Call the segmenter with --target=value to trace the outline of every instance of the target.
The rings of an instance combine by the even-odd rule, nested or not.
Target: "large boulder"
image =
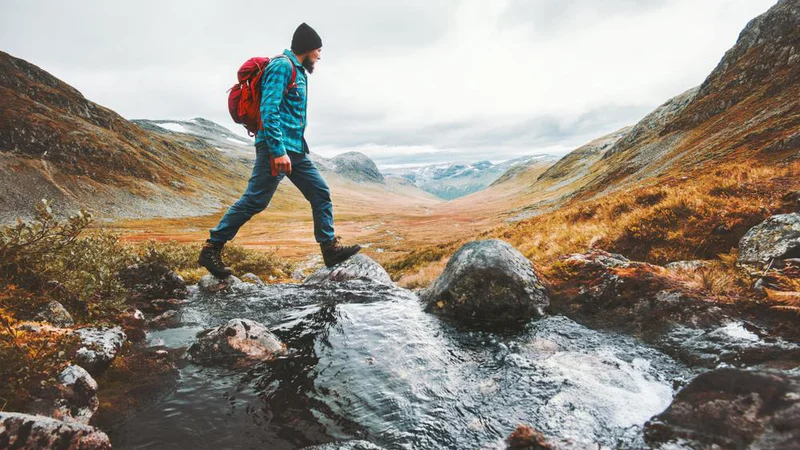
[[[326,267],[320,269],[304,280],[304,284],[322,285],[353,280],[358,280],[388,285],[393,285],[393,281],[383,267],[368,256],[361,254],[357,254],[345,261],[330,268]]]
[[[128,339],[121,327],[99,328],[86,327],[74,331],[79,337],[81,342],[81,346],[76,353],[76,360],[79,365],[91,373],[97,373],[108,367],[119,351],[124,343]]]
[[[767,449],[800,449],[800,376],[768,371],[752,371],[724,368],[701,374],[677,394],[670,406],[645,424],[644,433],[646,442],[655,447],[672,443],[679,443],[685,448]]]
[[[130,292],[129,299],[133,302],[145,302],[157,299],[182,299],[188,297],[188,291],[184,280],[173,271],[161,263],[152,262],[131,265],[121,270],[118,275],[119,279]]]
[[[774,259],[783,259],[800,257],[800,213],[785,214],[775,215],[758,225],[752,228],[744,235],[739,244],[739,262],[745,264],[765,264]]]
[[[531,262],[509,244],[500,240],[473,241],[463,246],[451,257],[442,274],[431,286],[421,292],[421,298],[427,304],[426,311],[467,319],[476,319],[492,321],[501,321],[541,317],[549,303],[549,294],[536,272]]]
[[[59,449],[82,450],[111,450],[112,446],[108,436],[103,432],[93,427],[76,423],[70,423],[43,416],[0,411],[0,449]]]
[[[287,353],[285,345],[263,325],[248,319],[232,319],[222,326],[202,331],[197,335],[198,339],[188,350],[189,359],[200,364],[219,364],[237,366],[246,366],[258,362],[271,360]]]
[[[61,372],[58,378],[58,384],[47,392],[40,398],[34,401],[31,407],[32,412],[67,422],[72,422],[87,425],[99,407],[99,401],[97,396],[98,384],[85,369],[76,365],[70,365]]]

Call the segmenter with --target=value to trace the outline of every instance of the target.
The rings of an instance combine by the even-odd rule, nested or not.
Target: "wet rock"
[[[724,364],[737,367],[752,366],[759,364],[787,365],[791,367],[800,364],[800,348],[797,344],[771,336],[766,331],[746,322],[731,321],[719,326],[703,328],[680,325],[673,327],[649,340],[652,344],[666,353],[691,365],[712,368],[718,367]]]
[[[108,366],[121,348],[127,337],[123,330],[119,327],[113,327],[111,328],[83,328],[75,331],[81,341],[81,346],[76,353],[76,359],[77,363],[91,373],[98,373]]]
[[[169,328],[174,328],[180,325],[180,314],[176,311],[168,311],[154,318],[149,322],[149,326],[154,329],[158,329],[161,330]]]
[[[157,299],[152,301],[148,304],[142,305],[143,310],[149,313],[155,314],[159,314],[167,311],[180,309],[180,307],[186,303],[186,300],[178,299]]]
[[[773,259],[782,259],[800,257],[800,213],[774,215],[751,229],[744,235],[739,243],[739,252],[738,261],[743,264],[767,264]]]
[[[241,286],[243,283],[240,279],[232,275],[222,279],[221,279],[209,274],[202,277],[198,283],[198,289],[202,292],[208,294],[212,294],[231,289],[234,289]]]
[[[112,446],[108,437],[105,433],[93,427],[76,423],[70,423],[43,416],[8,412],[0,412],[0,448],[38,449],[49,448],[58,448],[80,450],[111,450]]]
[[[553,448],[542,433],[526,425],[519,425],[512,434],[507,437],[506,442],[509,449],[544,450],[548,450]]]
[[[252,273],[246,273],[241,277],[241,281],[261,286],[265,285],[264,281],[259,277],[256,275]]]
[[[644,429],[645,440],[650,445],[659,446],[671,443],[688,448],[762,449],[800,449],[800,376],[768,371],[750,371],[731,369],[718,369],[698,376],[676,395],[671,405],[663,412],[646,423]]]
[[[360,440],[354,440],[350,441],[337,442],[308,447],[304,447],[302,450],[383,450],[383,448],[369,442]]]
[[[491,450],[495,449],[510,450],[514,449],[521,450],[595,450],[602,446],[592,442],[578,441],[568,438],[548,438],[542,433],[527,425],[519,425],[505,440],[502,445],[486,446],[482,447],[481,450]]]
[[[72,317],[62,304],[57,301],[51,301],[44,307],[45,308],[36,315],[35,320],[48,322],[58,327],[67,327],[72,326],[74,322]]]
[[[271,360],[280,355],[286,354],[286,347],[265,327],[259,323],[246,319],[232,319],[222,326],[202,331],[197,335],[198,340],[188,349],[189,358],[193,361],[202,364],[225,364],[237,366],[244,366],[263,361]]]
[[[98,384],[86,370],[79,366],[71,365],[62,371],[58,378],[58,384],[32,403],[30,410],[37,414],[43,415],[67,422],[88,424],[100,405],[97,396]]]
[[[440,277],[429,287],[421,292],[420,298],[426,303],[426,311],[462,318],[495,321],[516,320],[542,316],[549,303],[548,291],[542,283],[533,266],[522,254],[506,242],[498,240],[473,241],[463,246],[452,256]]]
[[[175,298],[182,299],[188,296],[187,288],[183,279],[163,264],[153,262],[132,265],[121,270],[118,276],[123,285],[130,290],[129,300],[133,302],[145,302],[150,300]]]
[[[368,256],[361,254],[357,254],[345,261],[331,268],[323,267],[304,280],[304,284],[311,284],[318,285],[355,280],[370,282],[388,285],[394,284],[390,277],[383,267]]]

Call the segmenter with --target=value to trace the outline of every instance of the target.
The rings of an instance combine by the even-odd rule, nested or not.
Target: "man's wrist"
[[[274,158],[278,158],[283,156],[286,155],[286,151],[282,148],[277,148],[279,149],[270,149],[270,153]]]

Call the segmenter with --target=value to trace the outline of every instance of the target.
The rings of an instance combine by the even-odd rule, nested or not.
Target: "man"
[[[210,229],[210,237],[203,246],[198,262],[215,276],[222,278],[229,276],[233,271],[222,262],[221,252],[225,243],[234,238],[239,229],[253,216],[266,208],[285,173],[311,204],[315,239],[319,243],[325,264],[330,267],[349,258],[361,249],[359,245],[343,246],[339,237],[334,235],[333,220],[333,210],[328,186],[316,167],[307,156],[308,148],[304,138],[306,122],[307,90],[307,74],[313,73],[315,64],[320,58],[322,43],[320,35],[304,22],[294,32],[290,50],[285,50],[282,55],[271,60],[262,79],[262,96],[260,108],[264,128],[256,136],[256,161],[246,191],[236,203],[231,206],[215,228]],[[273,175],[272,167],[277,168],[277,176]],[[291,83],[294,72],[295,82]]]

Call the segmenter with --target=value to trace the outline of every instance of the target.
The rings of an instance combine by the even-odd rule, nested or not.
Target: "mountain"
[[[351,151],[341,154],[329,159],[321,156],[312,152],[310,155],[312,159],[317,165],[321,172],[325,173],[327,172],[334,173],[348,180],[361,183],[366,182],[385,184],[386,181],[378,169],[374,161],[365,154]]]
[[[754,164],[783,165],[800,157],[800,15],[800,0],[783,0],[748,23],[733,46],[701,85],[690,89],[668,100],[633,126],[620,129],[576,149],[535,177],[526,174],[527,184],[500,179],[484,192],[487,198],[506,207],[505,220],[516,221],[534,217],[559,209],[570,203],[599,199],[613,193],[622,193],[651,186],[687,183],[726,167],[749,166]],[[470,202],[482,202],[479,196],[470,198]]]
[[[796,0],[782,0],[763,14],[750,21],[742,31],[736,43],[725,55],[701,85],[674,98],[646,117],[613,146],[595,166],[600,174],[575,193],[577,198],[593,198],[643,182],[652,184],[673,178],[677,172],[683,175],[706,171],[725,162],[745,162],[752,160],[771,162],[797,158],[800,147],[800,27],[800,2]]]
[[[240,181],[249,170],[245,164],[190,136],[176,136],[151,132],[123,118],[115,112],[88,100],[77,90],[38,67],[0,51],[0,186],[4,194],[0,198],[0,221],[7,222],[32,211],[31,205],[43,198],[54,200],[54,211],[59,214],[72,212],[82,207],[94,210],[97,215],[104,218],[165,216],[170,217],[205,214],[218,210],[244,186]]]
[[[418,187],[443,199],[450,200],[468,195],[486,188],[505,174],[509,170],[518,170],[526,166],[551,163],[555,158],[548,155],[530,155],[495,164],[485,160],[469,164],[457,163],[450,163],[385,170],[387,176],[402,178],[412,183]]]
[[[227,155],[249,163],[255,159],[254,143],[252,139],[247,139],[234,133],[230,130],[212,121],[199,117],[187,121],[173,120],[157,120],[135,119],[130,121],[151,132],[167,135],[178,138],[192,136],[199,140],[182,140],[190,148],[205,148],[210,146]]]

